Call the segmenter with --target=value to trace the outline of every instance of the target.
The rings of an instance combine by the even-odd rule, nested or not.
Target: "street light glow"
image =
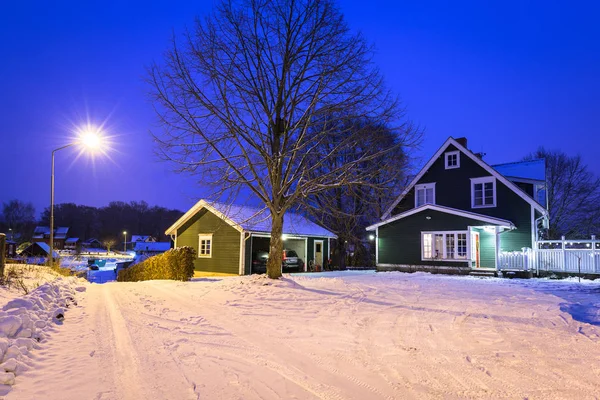
[[[89,130],[82,133],[80,137],[80,141],[84,146],[85,147],[90,150],[94,150],[98,149],[101,143],[101,139],[99,135],[96,132]]]

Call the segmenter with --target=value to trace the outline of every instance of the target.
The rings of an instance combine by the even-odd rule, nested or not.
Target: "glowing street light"
[[[127,244],[126,239],[127,231],[123,231],[124,239],[124,252],[126,252],[126,242]]]
[[[50,219],[50,267],[53,267],[54,241],[54,202],[55,170],[55,153],[61,150],[74,146],[81,146],[84,150],[93,151],[100,149],[102,142],[98,129],[92,127],[89,125],[79,131],[79,137],[73,142],[58,148],[52,151],[51,174],[51,196]]]

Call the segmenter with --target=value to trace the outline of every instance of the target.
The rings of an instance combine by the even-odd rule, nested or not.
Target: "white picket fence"
[[[544,271],[589,274],[600,274],[600,241],[596,240],[594,235],[591,240],[566,240],[563,236],[562,240],[544,241],[537,241],[535,249],[525,248],[518,252],[500,252],[499,259],[499,269],[504,270]]]

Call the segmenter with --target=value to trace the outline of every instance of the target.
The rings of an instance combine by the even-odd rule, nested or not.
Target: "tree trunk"
[[[0,233],[0,278],[2,278],[3,280],[5,267],[6,251],[6,235],[2,233]]]
[[[282,233],[283,235],[283,215],[272,213],[272,224],[269,256],[267,264],[267,274],[269,278],[276,279],[282,276],[283,246]]]

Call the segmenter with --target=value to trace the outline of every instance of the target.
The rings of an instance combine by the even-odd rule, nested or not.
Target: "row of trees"
[[[182,215],[182,211],[156,206],[150,206],[144,201],[127,203],[115,200],[104,207],[94,207],[65,203],[55,205],[55,226],[65,226],[70,228],[68,236],[83,239],[96,238],[105,242],[114,244],[122,240],[121,232],[126,231],[130,234],[140,234],[151,235],[161,240],[167,240],[163,232]],[[30,240],[36,225],[49,226],[49,209],[47,208],[43,211],[40,220],[35,219],[35,210],[32,204],[16,200],[12,200],[3,204],[0,222],[0,231],[8,232],[8,239],[12,236],[22,242]]]

